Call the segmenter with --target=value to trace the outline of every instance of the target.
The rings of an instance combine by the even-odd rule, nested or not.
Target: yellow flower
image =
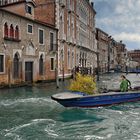
[[[96,90],[96,85],[95,78],[92,77],[87,75],[82,75],[79,73],[77,73],[76,76],[76,80],[72,80],[69,87],[69,90],[73,91],[77,91],[82,92],[89,94],[95,94]]]

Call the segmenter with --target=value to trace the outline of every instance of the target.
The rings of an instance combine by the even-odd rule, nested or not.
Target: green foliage
[[[96,92],[96,85],[95,78],[92,77],[87,75],[82,75],[79,73],[77,73],[76,76],[76,80],[72,80],[69,87],[69,90],[73,91],[77,91],[82,92],[89,94],[95,94]]]

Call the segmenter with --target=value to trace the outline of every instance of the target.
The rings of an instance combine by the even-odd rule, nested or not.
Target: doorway
[[[25,81],[28,82],[33,82],[33,62],[25,62]]]

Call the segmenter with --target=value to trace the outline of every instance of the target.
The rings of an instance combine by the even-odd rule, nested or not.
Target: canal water
[[[61,88],[57,89],[55,83],[49,84],[42,84],[31,87],[16,88],[14,89],[0,90],[0,140],[140,140],[140,102],[131,103],[127,103],[119,105],[115,105],[107,107],[102,107],[90,109],[72,108],[66,108],[57,103],[50,98],[52,94],[54,94],[66,90],[66,85],[61,83]],[[107,75],[101,76],[101,83],[108,88],[117,87],[119,86],[119,78],[120,74],[110,74],[109,76]],[[140,79],[139,75],[134,74],[130,74],[126,77],[132,81],[132,87],[139,85],[140,87]]]

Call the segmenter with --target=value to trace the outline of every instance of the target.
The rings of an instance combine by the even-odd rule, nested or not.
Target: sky
[[[123,40],[124,45],[125,43],[128,50],[140,49],[140,0],[91,0],[94,2],[94,6],[96,13],[97,11],[96,18],[96,27],[100,28],[102,30],[110,35],[117,41]]]

